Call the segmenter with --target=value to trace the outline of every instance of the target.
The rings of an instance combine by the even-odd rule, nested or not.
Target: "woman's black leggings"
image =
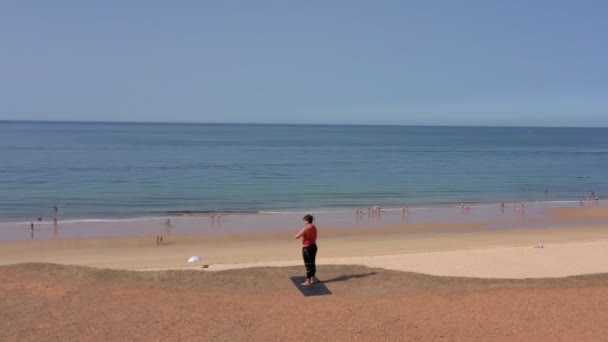
[[[314,277],[316,273],[316,266],[315,262],[317,250],[317,244],[312,244],[302,248],[302,253],[304,262],[306,269],[306,274],[308,279]]]

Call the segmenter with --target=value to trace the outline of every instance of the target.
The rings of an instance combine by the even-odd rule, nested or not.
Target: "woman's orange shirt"
[[[302,244],[303,247],[307,247],[311,245],[316,243],[317,235],[317,228],[313,225],[309,225],[306,229],[303,235]]]

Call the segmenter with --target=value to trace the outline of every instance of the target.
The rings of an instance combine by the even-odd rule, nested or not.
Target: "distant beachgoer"
[[[308,286],[313,285],[316,272],[316,256],[318,248],[316,244],[317,236],[317,228],[313,224],[314,219],[312,215],[305,215],[303,220],[306,226],[295,235],[296,239],[302,238],[302,253],[304,262],[306,269],[306,281],[300,284],[304,286]]]
[[[58,212],[58,208],[55,206],[53,206],[53,212],[56,213]]]
[[[546,188],[544,191],[545,196],[549,195],[548,194],[548,190]]]
[[[33,232],[34,229],[34,224],[35,223],[31,222],[30,227]]]
[[[373,208],[374,217],[379,218],[380,218],[381,210],[381,209],[379,205],[375,205]]]
[[[162,245],[163,243],[163,235],[160,235],[159,243]]]
[[[160,237],[158,234],[156,237],[156,243],[157,245],[160,244]]]

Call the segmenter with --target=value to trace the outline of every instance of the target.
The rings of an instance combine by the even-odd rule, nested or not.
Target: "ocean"
[[[608,128],[538,128],[296,125],[170,124],[54,122],[20,122],[0,121],[0,221],[28,221],[52,216],[52,206],[57,206],[62,219],[89,219],[152,217],[213,212],[236,213],[275,213],[295,211],[337,211],[377,205],[387,208],[448,205],[462,202],[477,203],[492,203],[500,201],[574,201],[595,192],[600,197],[608,193]]]

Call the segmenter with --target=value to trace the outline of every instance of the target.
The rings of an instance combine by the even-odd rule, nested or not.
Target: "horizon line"
[[[460,127],[464,128],[468,127],[491,128],[587,128],[591,129],[596,128],[608,128],[608,126],[569,126],[563,125],[545,126],[529,125],[531,126],[513,125],[488,125],[484,124],[480,125],[468,124],[400,124],[380,123],[376,124],[368,123],[280,123],[254,122],[200,122],[184,121],[176,122],[154,121],[113,121],[91,120],[22,120],[0,119],[0,122],[19,123],[64,123],[95,124],[139,124],[162,125],[233,125],[288,126],[333,126],[386,127]]]

